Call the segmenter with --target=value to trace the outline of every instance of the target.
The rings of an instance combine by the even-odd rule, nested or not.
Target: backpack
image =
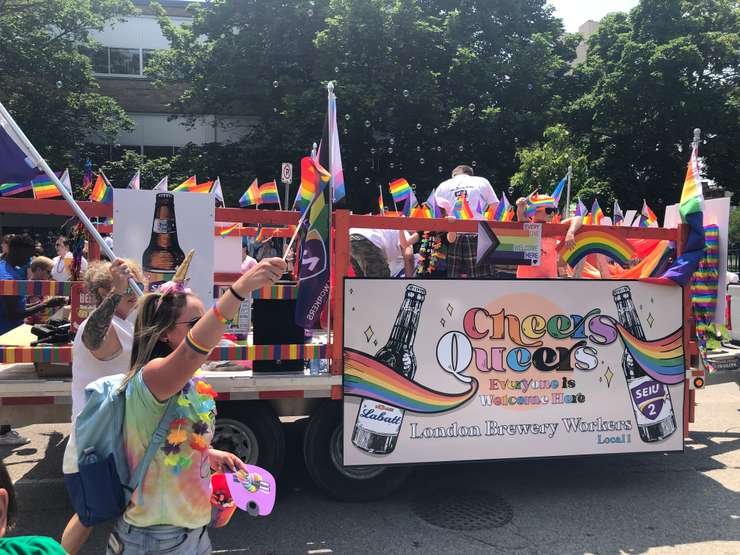
[[[65,472],[64,477],[72,504],[82,524],[88,527],[119,517],[124,513],[134,492],[141,483],[154,456],[165,440],[169,426],[176,415],[176,396],[170,399],[142,460],[133,471],[129,467],[124,447],[125,391],[120,388],[126,375],[119,374],[97,379],[85,388],[86,404],[74,421],[72,433],[65,454],[65,460],[77,461],[77,472]],[[139,502],[143,495],[139,490]]]

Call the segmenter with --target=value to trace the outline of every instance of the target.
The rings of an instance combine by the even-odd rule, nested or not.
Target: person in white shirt
[[[353,228],[350,231],[350,256],[353,270],[358,277],[397,277],[404,269],[405,264],[404,255],[406,249],[418,239],[418,235],[392,229],[375,229]]]
[[[97,307],[80,325],[73,342],[72,351],[72,422],[85,406],[85,386],[101,377],[128,372],[130,368],[134,326],[130,318],[137,301],[136,293],[129,287],[128,278],[133,277],[142,291],[146,290],[143,273],[140,267],[134,261],[118,259],[113,262],[93,262],[83,276],[87,289],[95,296]],[[71,554],[77,553],[85,543],[92,529],[83,525],[75,514],[65,528],[61,542],[66,551]]]
[[[483,177],[475,176],[472,166],[459,165],[452,172],[452,178],[441,183],[435,191],[435,201],[440,208],[444,209],[448,216],[453,217],[453,209],[459,197],[464,196],[473,213],[474,219],[484,219],[484,212],[488,206],[499,202],[489,181]],[[454,233],[449,233],[447,237],[450,243],[447,259],[447,276],[451,278],[467,277],[480,278],[493,278],[495,274],[495,267],[489,263],[476,265],[477,247],[477,234],[469,233]]]
[[[57,256],[53,258],[53,263],[51,276],[53,280],[61,282],[71,281],[72,277],[73,254],[70,250],[71,243],[70,239],[64,236],[59,236],[54,244],[57,252]],[[87,261],[83,256],[79,270],[79,275],[84,275],[88,265]]]

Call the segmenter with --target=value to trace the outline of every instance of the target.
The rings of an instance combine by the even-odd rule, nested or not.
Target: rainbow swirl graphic
[[[581,260],[590,254],[601,254],[605,255],[621,265],[627,265],[634,255],[634,251],[631,245],[624,239],[616,237],[605,231],[599,230],[588,230],[577,234],[575,238],[575,245],[570,248],[565,248],[561,251],[561,255],[564,261],[571,266],[575,266]]]
[[[451,394],[435,391],[402,376],[380,362],[369,356],[353,349],[344,348],[344,394],[371,399],[412,412],[429,414],[446,412],[461,406],[473,397],[478,389],[478,382],[473,380],[468,391],[457,394]]]
[[[649,375],[658,382],[669,385],[680,383],[684,380],[684,374],[685,370],[683,345],[682,340],[683,332],[682,328],[660,339],[651,341],[639,339],[631,334],[625,327],[615,321],[618,330],[626,348],[634,359],[645,371]]]

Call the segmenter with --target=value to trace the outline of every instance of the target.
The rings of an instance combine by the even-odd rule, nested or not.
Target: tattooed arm
[[[111,267],[111,273],[113,280],[113,288],[103,300],[99,306],[91,313],[86,322],[82,337],[82,342],[97,359],[106,360],[120,353],[121,346],[120,341],[111,324],[116,309],[127,287],[128,270],[122,261],[116,260]]]

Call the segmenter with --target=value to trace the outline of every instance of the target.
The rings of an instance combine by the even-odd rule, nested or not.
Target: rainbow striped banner
[[[252,291],[252,299],[275,300],[293,300],[297,298],[297,286],[293,285],[274,285],[265,287]]]
[[[562,249],[561,254],[564,261],[572,267],[589,254],[603,254],[623,266],[628,265],[634,255],[634,250],[630,243],[625,239],[616,236],[604,231],[596,229],[577,233],[575,237],[575,243],[573,247]]]
[[[668,385],[680,383],[684,380],[685,367],[684,362],[683,337],[683,329],[681,328],[670,334],[657,340],[645,340],[635,337],[619,323],[614,321],[626,348],[634,359],[645,371],[649,375],[657,381]]]
[[[16,281],[10,280],[0,280],[0,296],[19,296],[23,297],[30,296],[71,296],[72,290],[73,282],[39,281],[32,281],[20,280]]]
[[[0,196],[12,196],[24,193],[33,189],[32,185],[30,181],[27,181],[22,183],[8,183],[0,184]]]
[[[398,203],[410,197],[412,190],[410,185],[407,180],[403,178],[399,178],[389,184],[389,188],[394,202]]]
[[[218,233],[219,233],[220,236],[224,237],[229,235],[230,234],[242,224],[238,223],[237,223],[225,228],[220,229]]]
[[[303,360],[326,359],[328,355],[327,344],[287,344],[285,345],[260,345],[215,347],[209,356],[209,360],[251,360],[255,361],[282,360]]]
[[[71,363],[72,357],[72,347],[69,345],[45,345],[32,347],[24,346],[0,346],[0,363],[6,364],[23,363],[61,363],[59,364]]]
[[[35,199],[42,199],[53,198],[62,196],[53,181],[47,175],[42,175],[32,180],[32,186]]]
[[[451,394],[433,390],[406,378],[370,356],[352,349],[344,348],[344,394],[371,399],[409,411],[426,414],[441,413],[453,410],[469,401],[478,391],[478,382],[474,378],[467,392]]]

